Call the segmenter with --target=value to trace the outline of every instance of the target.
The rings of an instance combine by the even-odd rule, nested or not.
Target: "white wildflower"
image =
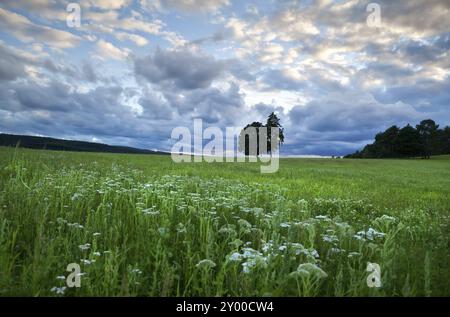
[[[87,243],[83,245],[79,245],[80,250],[84,251],[89,249],[91,245],[88,243]]]

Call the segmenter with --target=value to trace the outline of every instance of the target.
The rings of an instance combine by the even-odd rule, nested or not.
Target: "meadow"
[[[450,296],[450,157],[436,157],[429,160],[280,159],[280,171],[274,174],[260,174],[259,163],[196,163],[176,164],[167,156],[58,152],[8,148],[0,148],[0,296],[389,296]],[[366,283],[368,262],[380,264],[382,287],[370,289]],[[68,288],[66,284],[68,263],[78,263],[81,267],[81,287]]]

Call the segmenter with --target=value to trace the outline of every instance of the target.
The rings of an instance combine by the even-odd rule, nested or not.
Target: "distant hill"
[[[40,149],[64,151],[91,152],[119,153],[138,154],[170,154],[165,152],[155,151],[122,146],[115,146],[99,143],[80,141],[58,139],[54,138],[33,136],[5,134],[0,133],[0,146],[5,146],[14,147],[18,146],[23,148]]]

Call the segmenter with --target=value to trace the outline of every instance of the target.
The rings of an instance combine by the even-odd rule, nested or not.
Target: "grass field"
[[[279,173],[260,175],[258,163],[207,163],[175,164],[166,156],[55,152],[5,148],[0,148],[0,295],[53,296],[394,296],[450,296],[450,156],[426,160],[369,160],[281,159]],[[65,288],[68,263],[78,263],[82,267],[81,288]],[[381,270],[381,288],[367,287],[367,262],[379,263]]]

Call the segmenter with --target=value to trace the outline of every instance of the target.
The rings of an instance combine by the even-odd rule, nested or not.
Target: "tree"
[[[259,134],[260,130],[259,129],[264,126],[262,123],[258,122],[254,122],[250,124],[249,124],[241,130],[239,137],[239,151],[244,153],[246,156],[253,155],[259,156],[260,152],[260,138]],[[256,132],[256,136],[257,140],[256,145],[256,153],[253,153],[253,152],[250,146],[250,133],[251,129],[248,128],[254,128]]]
[[[450,127],[446,127],[442,130],[431,118],[420,122],[415,128],[409,124],[400,130],[397,126],[392,126],[385,131],[378,133],[375,137],[375,143],[366,145],[362,151],[358,151],[345,157],[350,158],[385,158],[416,157],[421,156],[428,159],[432,155],[450,154]]]
[[[429,159],[433,151],[436,151],[435,147],[437,140],[437,132],[439,127],[432,119],[428,119],[420,122],[420,124],[416,126],[417,131],[420,137],[420,142],[422,146],[422,154],[424,158]]]
[[[423,148],[420,139],[420,135],[415,128],[408,124],[408,125],[401,129],[400,130],[398,136],[398,146],[397,150],[400,156],[407,157],[411,157],[420,156],[423,151]]]
[[[260,122],[254,122],[244,127],[241,131],[239,137],[239,151],[244,152],[246,156],[253,155],[259,156],[261,154],[266,154],[269,153],[272,155],[272,152],[278,149],[279,145],[284,143],[284,130],[280,124],[280,120],[273,111],[268,117],[265,126]],[[271,128],[278,128],[279,132],[276,144],[271,144],[272,142]],[[256,134],[256,140],[257,140],[255,149],[252,148],[250,142],[250,136],[254,131]],[[260,140],[261,136],[260,132],[262,128],[267,129],[266,140]],[[267,146],[266,151],[262,153],[262,150],[260,146],[260,142],[266,142]],[[254,151],[257,153],[252,153]]]
[[[277,150],[280,145],[284,143],[284,130],[281,125],[280,123],[280,119],[278,118],[274,112],[272,112],[268,117],[266,125],[267,129],[268,127],[267,136],[267,149],[268,153],[272,154],[272,151]],[[278,138],[277,143],[272,145],[271,142],[272,138],[271,137],[271,128],[278,128],[279,130]]]

